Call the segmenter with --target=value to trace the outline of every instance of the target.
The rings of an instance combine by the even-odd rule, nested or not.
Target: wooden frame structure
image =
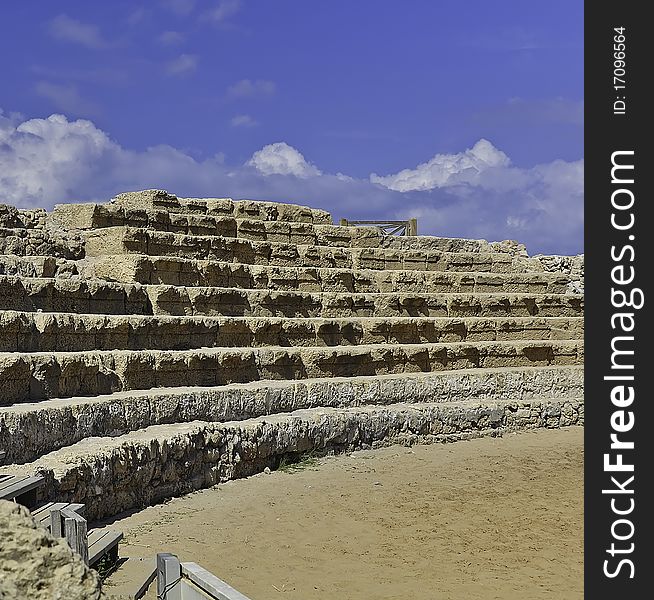
[[[193,562],[180,563],[179,559],[171,553],[159,553],[156,557],[156,564],[152,567],[145,580],[134,594],[129,596],[137,600],[143,597],[154,580],[157,580],[157,598],[161,600],[251,600],[211,573]]]
[[[377,220],[368,221],[341,219],[339,224],[342,226],[370,226],[378,228],[382,233],[384,235],[415,236],[418,235],[417,230],[417,218],[411,218],[405,221],[375,221]]]

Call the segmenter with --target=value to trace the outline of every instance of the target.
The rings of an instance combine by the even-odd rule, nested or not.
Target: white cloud
[[[176,75],[174,76],[184,75],[192,72],[197,69],[198,59],[197,55],[185,54],[181,54],[179,57],[169,62],[166,67],[166,72],[170,75]]]
[[[230,120],[230,124],[234,127],[240,127],[249,128],[258,125],[257,121],[252,118],[251,116],[247,115],[237,115]]]
[[[151,15],[150,11],[142,7],[137,7],[129,13],[126,20],[128,24],[133,27],[149,19]]]
[[[336,219],[403,219],[413,216],[418,217],[420,233],[495,240],[515,239],[526,244],[531,253],[579,253],[583,247],[583,160],[568,162],[559,160],[525,169],[512,166],[504,155],[489,145],[472,158],[464,152],[445,156],[468,156],[469,161],[461,159],[459,177],[450,160],[446,181],[433,188],[400,192],[370,181],[341,174],[323,173],[296,149],[282,142],[266,146],[254,153],[245,166],[226,164],[222,153],[201,161],[173,147],[162,145],[136,151],[122,147],[88,120],[71,121],[60,115],[28,120],[16,114],[5,115],[0,111],[0,201],[24,207],[39,206],[49,208],[56,202],[103,201],[122,191],[161,187],[182,196],[254,198],[307,204],[329,210]]]
[[[79,21],[61,13],[49,22],[49,32],[56,40],[79,44],[91,48],[103,48],[109,46],[108,42],[104,40],[97,26]]]
[[[291,175],[302,178],[307,178],[322,174],[315,166],[307,162],[302,154],[294,148],[283,142],[266,145],[260,150],[254,153],[247,164],[252,166],[264,175]]]
[[[222,23],[240,10],[241,5],[240,0],[221,0],[216,7],[210,10],[206,14],[206,18],[216,23]]]
[[[18,123],[5,123],[0,132],[0,159],[0,185],[5,201],[22,206],[28,206],[43,203],[48,205],[54,200],[68,197],[84,179],[88,178],[92,163],[107,153],[116,152],[119,147],[89,121],[81,120],[70,122],[62,115],[53,115],[46,119],[34,119]]]
[[[494,167],[507,167],[510,163],[509,158],[502,152],[497,149],[487,140],[481,139],[472,148],[457,154],[437,154],[427,162],[420,164],[414,169],[405,169],[393,175],[379,176],[373,173],[370,177],[371,181],[393,190],[402,192],[433,189],[466,182],[472,183],[479,179],[479,174]]]
[[[184,37],[180,32],[174,31],[163,31],[157,38],[158,42],[164,45],[169,45],[169,46],[178,44],[183,41]]]
[[[41,81],[36,84],[35,89],[36,93],[41,96],[49,99],[57,109],[70,113],[78,115],[92,115],[98,112],[97,106],[91,102],[82,98],[77,87],[71,84],[57,84],[44,81]]]
[[[268,96],[274,94],[276,90],[276,86],[273,81],[265,80],[257,80],[253,81],[249,79],[242,79],[229,87],[227,91],[227,97],[232,99],[237,98],[264,96]]]

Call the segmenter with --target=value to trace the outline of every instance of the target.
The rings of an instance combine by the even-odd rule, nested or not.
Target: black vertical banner
[[[624,599],[654,598],[654,560],[652,520],[654,509],[654,428],[651,387],[654,373],[653,352],[647,350],[650,332],[646,318],[650,306],[653,271],[649,261],[654,240],[654,224],[648,221],[654,193],[654,160],[651,141],[653,101],[646,90],[654,79],[651,63],[654,56],[654,29],[645,15],[647,3],[624,0],[620,2],[585,2],[585,301],[586,308],[585,415],[585,597],[593,600],[604,598]]]

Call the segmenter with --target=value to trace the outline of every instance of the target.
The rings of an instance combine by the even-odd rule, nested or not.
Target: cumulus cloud
[[[276,86],[273,81],[265,80],[257,80],[253,81],[249,79],[242,79],[229,87],[227,91],[227,97],[231,99],[262,96],[268,96],[274,94],[276,90]]]
[[[373,173],[370,178],[373,183],[377,183],[393,190],[404,192],[422,190],[429,190],[464,183],[474,183],[479,180],[480,174],[489,169],[496,167],[507,167],[510,163],[509,158],[485,139],[481,139],[472,148],[456,154],[437,154],[427,162],[420,164],[414,169],[405,169],[395,174],[382,177]]]
[[[283,142],[266,145],[260,150],[254,153],[247,164],[254,167],[258,171],[264,175],[292,175],[296,177],[305,178],[320,175],[321,173],[315,166],[307,162],[302,154],[297,150],[291,146]]]
[[[526,244],[531,253],[575,253],[583,251],[583,160],[568,162],[559,160],[525,169],[512,166],[508,158],[486,141],[458,154],[440,155],[407,172],[421,171],[421,178],[391,179],[400,174],[384,176],[381,183],[346,175],[323,173],[295,148],[283,142],[268,145],[255,152],[245,165],[229,165],[221,154],[200,161],[171,146],[159,145],[137,152],[123,147],[88,120],[69,120],[61,115],[26,120],[18,114],[6,115],[0,112],[0,201],[23,207],[38,206],[50,207],[57,202],[103,201],[122,191],[150,188],[163,188],[182,196],[225,196],[296,202],[330,210],[335,219],[404,219],[417,216],[420,233],[456,237],[484,238],[492,240],[515,239]],[[398,191],[400,185],[409,190]]]
[[[196,70],[198,62],[198,56],[189,54],[181,54],[181,55],[167,64],[166,71],[169,75],[178,76],[188,74]]]
[[[258,124],[256,120],[254,120],[251,116],[247,115],[236,115],[230,120],[230,124],[234,127],[241,127],[248,128],[256,126]]]
[[[222,23],[239,11],[241,5],[240,0],[221,0],[215,7],[206,13],[206,18],[217,24]]]
[[[49,31],[52,37],[58,40],[82,45],[91,48],[102,48],[110,45],[102,36],[97,26],[79,21],[70,17],[65,14],[60,14],[50,21],[49,26]]]

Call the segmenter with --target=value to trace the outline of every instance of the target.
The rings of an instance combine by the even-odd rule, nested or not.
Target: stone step
[[[59,227],[87,230],[123,226],[196,236],[217,236],[293,244],[345,247],[383,247],[407,250],[435,250],[453,252],[506,252],[514,254],[524,251],[521,246],[507,242],[498,243],[460,238],[447,238],[432,236],[385,236],[377,227],[343,226],[306,222],[253,219],[205,214],[169,212],[162,210],[139,208],[114,203],[104,204],[57,204],[48,219]]]
[[[39,490],[39,501],[60,501],[85,503],[89,521],[110,517],[127,510],[148,506],[164,499],[263,471],[265,467],[276,468],[283,461],[296,460],[306,453],[322,454],[346,452],[364,448],[375,448],[394,443],[404,444],[446,442],[544,427],[552,428],[583,423],[583,402],[580,398],[559,397],[514,401],[465,401],[441,403],[374,405],[345,408],[316,408],[223,423],[196,422],[179,424],[156,425],[113,438],[105,437],[88,438],[23,465],[12,467],[13,472],[31,474],[39,471],[47,481]]]
[[[84,240],[78,233],[55,231],[44,228],[0,228],[0,255],[27,256],[49,256],[70,259],[78,259],[84,257]]]
[[[213,260],[244,264],[293,267],[297,266],[350,269],[440,271],[508,273],[529,271],[530,259],[499,252],[443,252],[435,250],[401,250],[389,248],[344,248],[324,246],[284,244],[276,242],[263,242],[216,236],[193,236],[127,227],[108,227],[102,229],[80,232],[85,239],[86,257],[95,257],[126,254],[136,254],[152,256],[170,256],[198,260]]]
[[[555,273],[506,273],[399,270],[386,271],[382,270],[309,267],[290,267],[242,264],[221,261],[135,255],[115,255],[99,257],[78,262],[76,269],[84,278],[133,283],[212,287],[228,287],[255,289],[366,293],[391,292],[498,292],[567,293],[570,282],[569,277]]]
[[[173,388],[119,392],[110,395],[51,400],[0,408],[0,447],[7,448],[0,464],[28,462],[55,450],[74,444],[87,437],[117,436],[154,425],[198,420],[216,422],[243,420],[276,413],[323,406],[341,408],[362,405],[384,405],[398,402],[413,403],[431,403],[454,402],[463,399],[485,401],[495,400],[522,401],[537,397],[583,396],[584,375],[582,366],[561,366],[557,367],[527,367],[476,369],[364,377],[265,381],[209,387]]]
[[[45,210],[41,208],[31,209],[20,209],[10,205],[0,203],[0,228],[16,228],[31,229],[43,227],[45,224],[47,214]]]
[[[0,255],[0,275],[40,278],[83,278],[132,283],[214,287],[235,287],[247,289],[259,289],[366,293],[399,291],[404,292],[430,290],[436,292],[529,292],[570,293],[575,280],[568,274],[553,272],[498,273],[410,271],[396,270],[392,271],[344,269],[312,267],[276,267],[230,263],[218,261],[134,255],[103,256],[84,260],[71,260],[46,256],[30,256]]]
[[[59,276],[60,266],[60,261],[63,259],[58,259],[52,256],[34,256],[0,255],[0,275],[27,277],[47,278]],[[75,274],[78,269],[75,268]],[[76,264],[71,261],[71,264]]]
[[[322,346],[376,344],[405,344],[488,341],[569,339],[583,339],[583,317],[381,317],[355,317],[335,319],[310,318],[254,317],[115,316],[110,315],[5,311],[0,314],[0,352],[48,352],[126,349],[172,349],[179,350],[205,347],[292,346]]]
[[[583,314],[583,296],[571,294],[512,294],[486,293],[464,294],[432,293],[379,293],[373,294],[286,292],[209,287],[186,287],[159,285],[128,284],[94,280],[39,278],[25,278],[0,276],[0,310],[109,314],[240,316],[262,317],[267,316],[338,318],[376,316],[380,317],[411,316],[453,317],[474,316],[482,317],[501,316],[577,317]]]
[[[0,378],[4,384],[0,390],[0,405],[54,398],[104,394],[125,390],[171,387],[223,385],[269,379],[299,379],[329,377],[349,377],[462,369],[583,364],[583,341],[549,340],[545,341],[524,341],[423,344],[372,344],[353,346],[307,347],[302,346],[290,347],[271,346],[250,348],[207,348],[188,350],[124,350],[81,352],[29,353],[0,353]]]
[[[153,314],[153,307],[148,295],[148,287],[137,284],[112,283],[99,280],[82,280],[78,278],[29,278],[2,275],[0,279],[0,310],[60,312],[110,314]]]
[[[250,200],[235,200],[228,198],[211,198],[207,199],[187,198],[179,198],[162,190],[145,190],[137,192],[130,192],[117,195],[109,204],[57,204],[53,212],[59,225],[68,228],[78,228],[83,229],[106,225],[102,220],[113,214],[122,212],[130,218],[138,218],[139,213],[148,212],[162,212],[170,214],[187,214],[221,217],[231,217],[251,220],[332,224],[331,215],[326,211],[305,206],[275,202]]]
[[[559,316],[566,317],[583,316],[583,296],[555,294],[499,294],[495,293],[461,294],[416,293],[404,294],[397,293],[357,294],[289,292],[272,292],[265,290],[247,290],[223,288],[189,288],[169,286],[146,286],[154,314],[179,315],[272,316],[340,318],[355,317],[438,316]]]

